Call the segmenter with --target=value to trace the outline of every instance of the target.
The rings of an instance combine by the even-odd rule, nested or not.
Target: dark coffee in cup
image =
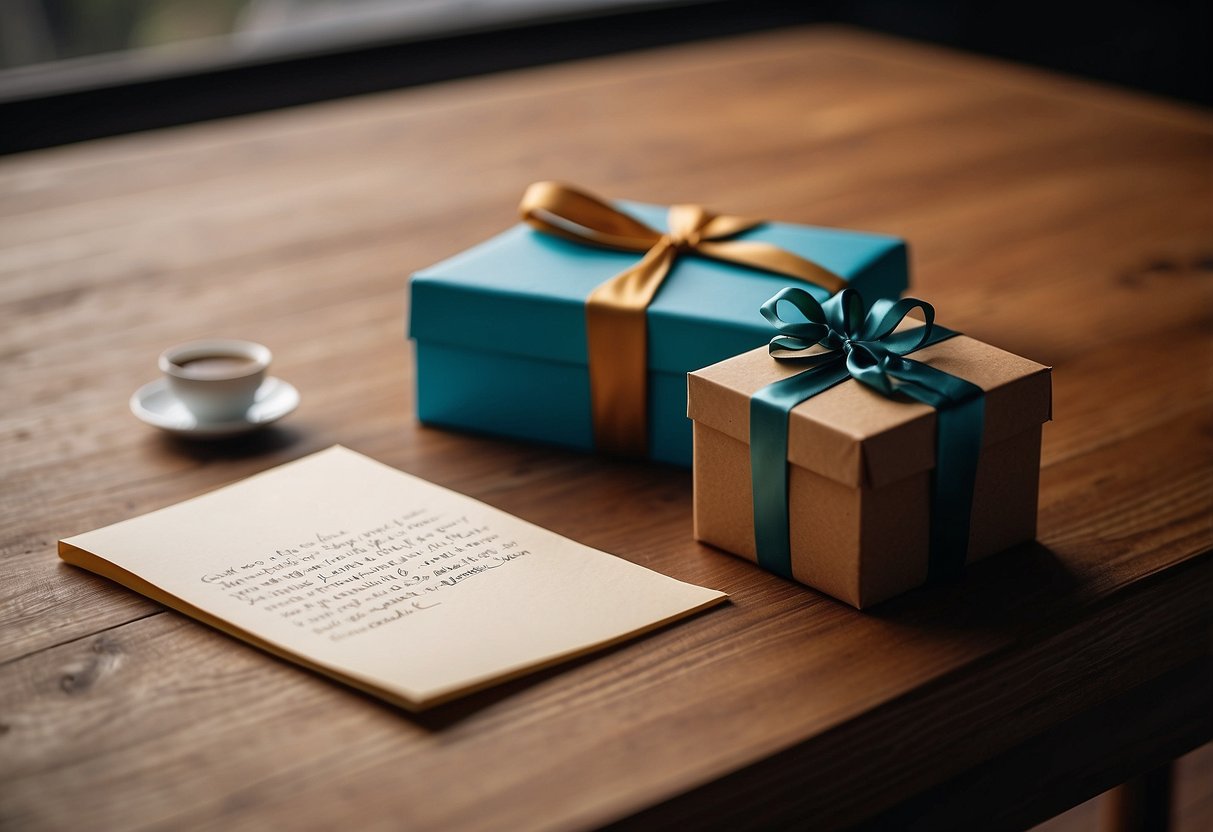
[[[215,355],[213,356],[203,356],[175,362],[184,372],[184,374],[192,378],[207,379],[230,378],[242,376],[255,372],[259,369],[259,362],[242,355]]]

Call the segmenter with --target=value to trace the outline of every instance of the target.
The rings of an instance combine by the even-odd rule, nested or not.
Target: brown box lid
[[[891,400],[852,378],[796,406],[789,418],[789,462],[852,487],[880,487],[934,466],[935,451],[935,411],[930,406],[911,400]],[[1051,368],[960,334],[907,356],[976,384],[986,391],[984,444],[993,444],[1051,419]],[[749,399],[760,387],[804,371],[804,365],[771,359],[765,346],[688,374],[688,417],[749,445]]]

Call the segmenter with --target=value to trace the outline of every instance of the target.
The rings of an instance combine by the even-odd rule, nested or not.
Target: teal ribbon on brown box
[[[762,305],[761,314],[780,332],[769,344],[770,355],[777,360],[806,365],[805,371],[762,388],[750,399],[750,444],[757,561],[763,568],[792,579],[788,493],[788,425],[791,410],[800,403],[851,378],[892,399],[906,397],[930,405],[937,410],[936,457],[931,483],[930,555],[927,580],[934,581],[954,577],[962,571],[966,559],[973,491],[984,426],[984,394],[979,386],[904,356],[959,334],[934,324],[934,309],[929,303],[913,298],[877,301],[869,310],[857,290],[846,288],[820,304],[805,290],[789,286]],[[897,328],[914,308],[923,311],[924,326],[897,332]],[[787,303],[803,314],[803,320],[788,320],[781,316],[780,303]]]

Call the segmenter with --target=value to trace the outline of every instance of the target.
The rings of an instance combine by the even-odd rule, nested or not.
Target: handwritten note
[[[260,647],[412,709],[419,709],[639,634],[724,600],[722,593],[683,583],[572,541],[476,501],[395,470],[338,446],[181,504],[59,542],[62,559],[97,572]]]
[[[442,604],[441,593],[531,553],[515,539],[505,539],[487,524],[474,524],[466,514],[452,519],[416,508],[369,529],[353,532],[344,529],[320,534],[247,563],[235,564],[201,576],[200,581],[234,600],[274,614],[333,642],[344,640]]]

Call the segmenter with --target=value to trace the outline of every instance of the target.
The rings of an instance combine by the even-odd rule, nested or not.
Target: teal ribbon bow
[[[979,386],[903,356],[959,334],[935,324],[933,306],[916,298],[877,301],[869,310],[857,290],[847,287],[821,304],[802,288],[785,288],[761,306],[761,314],[781,333],[770,341],[769,350],[773,359],[805,365],[806,371],[763,387],[752,396],[750,406],[750,440],[757,561],[763,568],[792,579],[789,527],[787,451],[789,414],[796,405],[852,377],[888,398],[910,397],[937,409],[936,462],[932,476],[929,581],[958,576],[966,560],[973,489],[984,424],[984,394]],[[920,327],[900,331],[896,329],[914,308],[922,311],[926,323]],[[788,320],[780,315],[780,303],[788,303],[802,314],[804,320]]]

